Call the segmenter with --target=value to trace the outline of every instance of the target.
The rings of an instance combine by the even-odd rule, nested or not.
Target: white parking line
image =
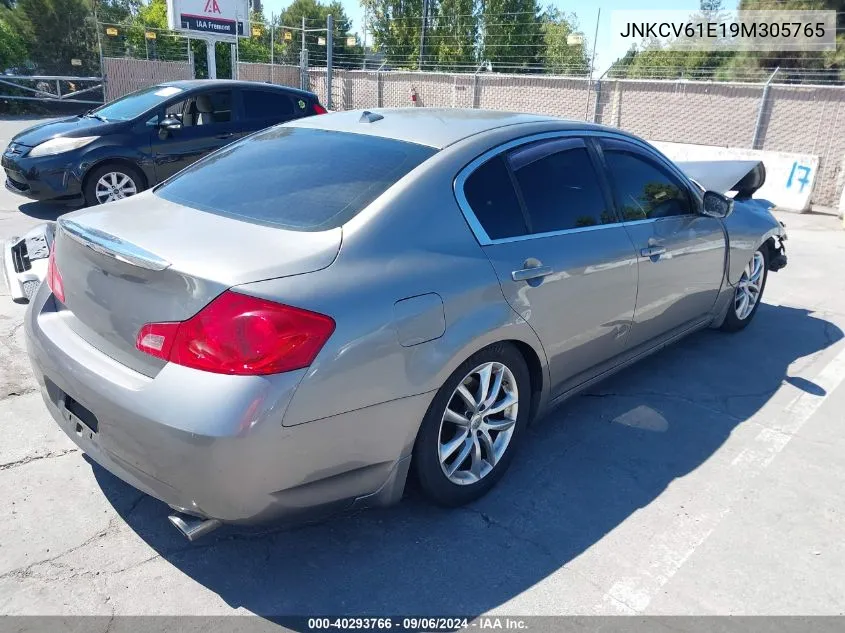
[[[609,607],[622,613],[634,614],[643,612],[657,593],[677,572],[695,551],[713,532],[743,493],[745,486],[732,486],[728,489],[719,491],[720,498],[728,503],[720,503],[721,508],[704,510],[708,503],[703,495],[699,497],[698,510],[686,503],[684,512],[671,519],[664,529],[638,548],[640,560],[645,561],[637,573],[618,580],[610,588],[602,604],[598,605],[597,610],[606,612]],[[791,400],[773,421],[767,419],[765,426],[744,450],[731,461],[729,482],[746,482],[760,474],[784,448],[845,378],[845,349],[842,349],[821,371],[813,380],[824,392],[817,394],[803,392]]]

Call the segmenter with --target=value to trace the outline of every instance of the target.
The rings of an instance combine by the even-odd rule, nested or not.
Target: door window
[[[608,207],[590,156],[581,139],[556,139],[548,141],[542,141],[518,148],[509,155],[509,160],[524,201],[532,234],[539,234],[609,224],[617,221]]]
[[[232,90],[219,90],[211,92],[202,93],[168,105],[164,110],[148,121],[146,125],[156,125],[166,118],[174,118],[180,121],[185,128],[203,125],[224,124],[232,122]]]
[[[503,239],[525,235],[529,233],[519,200],[513,186],[508,168],[501,155],[489,160],[473,172],[464,184],[464,194],[471,209],[490,239]]]
[[[682,182],[658,165],[637,153],[615,149],[605,149],[604,154],[611,176],[615,197],[622,216],[626,221],[652,219],[690,214],[693,208],[688,191]]]
[[[242,91],[245,115],[248,120],[285,119],[292,117],[295,111],[293,102],[287,94],[255,90]]]

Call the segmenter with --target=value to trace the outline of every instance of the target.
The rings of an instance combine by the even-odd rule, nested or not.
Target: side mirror
[[[167,137],[170,132],[181,129],[182,127],[182,122],[178,119],[174,117],[165,117],[159,124],[159,137],[163,139]]]
[[[728,217],[731,213],[733,209],[734,201],[723,195],[713,191],[706,191],[703,195],[703,199],[702,214],[710,217],[722,219]]]

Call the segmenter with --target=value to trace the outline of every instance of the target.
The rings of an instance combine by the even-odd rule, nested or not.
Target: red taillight
[[[313,109],[314,113],[318,115],[322,114],[326,114],[329,112],[323,106],[318,103],[313,104]]]
[[[177,364],[216,373],[244,375],[258,375],[280,373],[309,366],[335,329],[334,320],[324,315],[230,291],[226,291],[195,315],[186,321],[175,323],[150,323],[143,326],[137,335],[136,346],[139,350]]]
[[[54,295],[60,302],[64,303],[65,299],[63,283],[62,277],[57,267],[56,260],[56,244],[54,240],[53,246],[48,259],[48,267],[46,279],[48,286]]]

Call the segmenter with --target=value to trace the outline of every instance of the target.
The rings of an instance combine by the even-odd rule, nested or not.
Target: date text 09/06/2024
[[[466,617],[434,617],[412,616],[410,617],[314,617],[307,619],[307,628],[314,631],[325,630],[392,630],[419,632],[424,631],[435,633],[459,631],[476,629],[483,630],[528,630],[525,620],[518,618],[491,616],[483,616],[473,619]]]

